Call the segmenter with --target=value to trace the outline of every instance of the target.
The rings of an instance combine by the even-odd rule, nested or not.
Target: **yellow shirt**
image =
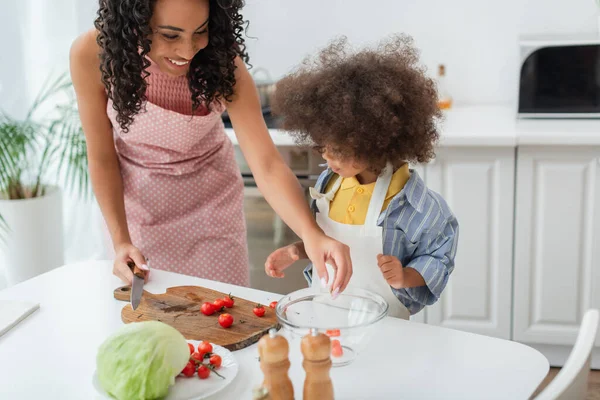
[[[355,177],[343,179],[340,187],[330,205],[329,217],[333,220],[340,223],[354,225],[363,225],[365,220],[372,193],[375,187],[375,182],[365,185],[361,185]],[[410,171],[406,163],[393,174],[382,209],[382,211],[386,209],[393,197],[400,192],[410,178]],[[325,192],[329,191],[339,176],[335,173],[326,186]]]

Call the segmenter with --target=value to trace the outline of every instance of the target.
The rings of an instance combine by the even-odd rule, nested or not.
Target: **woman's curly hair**
[[[441,120],[442,114],[437,103],[438,96],[434,81],[426,76],[423,68],[418,65],[418,52],[412,45],[412,39],[405,35],[397,35],[383,42],[375,49],[368,49],[349,55],[346,37],[333,41],[313,59],[307,58],[300,67],[279,81],[272,100],[272,111],[281,118],[281,127],[289,131],[299,144],[312,146],[321,151],[326,147],[340,156],[366,161],[374,171],[380,171],[388,160],[396,165],[405,162],[426,162],[434,157],[434,147],[439,137],[436,120]]]
[[[144,57],[150,51],[151,43],[150,36],[151,32],[150,23],[156,0],[100,0],[95,26],[98,31],[97,41],[101,49],[100,58],[100,68],[103,82],[117,112],[117,121],[123,131],[127,132],[128,128],[146,100],[147,85],[145,79],[148,75],[147,69],[151,63]],[[207,47],[198,52],[191,61],[188,75],[189,87],[191,91],[193,111],[203,104],[210,109],[212,103],[221,99],[230,100],[234,92],[235,78],[235,59],[238,55],[247,63],[249,59],[242,34],[245,23],[240,11],[244,4],[244,0],[210,0],[210,13],[209,17],[210,37]]]

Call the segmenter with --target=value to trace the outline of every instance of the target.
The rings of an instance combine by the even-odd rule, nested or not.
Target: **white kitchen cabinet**
[[[553,365],[562,365],[575,341],[584,311],[591,307],[600,308],[600,146],[577,147],[571,146],[520,146],[518,151],[516,190],[515,269],[514,294],[514,340],[538,346],[550,360]],[[600,360],[598,356],[594,362],[598,367]],[[600,339],[595,344],[600,347]]]
[[[510,339],[511,314],[512,258],[515,148],[508,147],[449,147],[438,150],[436,159],[426,167],[426,185],[443,196],[459,221],[459,241],[454,269],[447,286],[438,302],[426,309],[425,318],[427,323],[506,339]]]

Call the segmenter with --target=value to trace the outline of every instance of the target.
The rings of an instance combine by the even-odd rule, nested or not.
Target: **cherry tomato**
[[[224,303],[223,299],[216,299],[213,303],[213,305],[217,312],[223,309],[225,304]]]
[[[196,370],[195,365],[192,361],[188,362],[182,371],[182,374],[187,377],[189,377],[193,376]]]
[[[276,301],[274,301],[270,303],[269,307],[271,308],[275,308],[278,302]]]
[[[190,343],[188,343],[189,351],[190,349],[190,354],[193,354],[195,350],[194,345]]]
[[[228,296],[222,299],[225,307],[230,308],[232,308],[234,305],[234,301],[233,297],[230,296],[232,295],[228,295]]]
[[[218,368],[220,367],[222,363],[222,357],[216,354],[213,354],[210,358],[208,362],[216,368]]]
[[[330,336],[331,337],[339,337],[341,334],[339,329],[331,329],[326,331],[326,335]]]
[[[229,328],[233,323],[233,318],[230,314],[224,313],[225,314],[221,314],[218,319],[219,324],[224,328]]]
[[[206,353],[212,353],[213,349],[212,345],[208,342],[204,341],[198,345],[198,352],[201,353],[205,354]]]
[[[216,309],[215,311],[214,305],[208,302],[206,302],[202,304],[201,308],[201,312],[205,315],[209,316],[215,313]]]
[[[189,357],[194,360],[200,363],[202,363],[204,358],[204,353],[196,352],[195,352]]]
[[[253,310],[254,314],[259,317],[263,317],[265,313],[265,308],[261,305],[257,305]]]
[[[210,374],[210,369],[205,365],[203,364],[198,367],[198,371],[197,372],[200,379],[206,379],[208,378]]]

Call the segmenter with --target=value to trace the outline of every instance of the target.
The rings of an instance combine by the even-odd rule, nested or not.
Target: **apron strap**
[[[326,193],[321,193],[317,191],[314,187],[310,187],[309,189],[309,193],[312,199],[317,200],[324,198],[329,199],[327,200],[332,201],[337,191],[341,185],[342,179],[339,175],[336,181],[330,190]]]
[[[331,188],[327,193],[322,193],[318,192],[315,188],[311,187],[309,189],[309,193],[312,199],[316,200],[317,207],[320,213],[323,213],[323,215],[329,215],[329,206],[339,188],[340,188],[342,180],[342,176],[338,176],[338,177],[334,184]]]
[[[393,173],[393,165],[388,161],[382,173],[378,178],[370,201],[369,206],[363,227],[364,234],[369,235],[373,235],[378,234],[378,227],[377,222],[383,206]]]

